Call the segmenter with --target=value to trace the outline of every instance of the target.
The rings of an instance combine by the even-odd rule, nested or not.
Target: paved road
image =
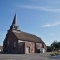
[[[50,58],[48,53],[40,54],[42,53],[38,54],[0,54],[0,60],[60,60],[60,59],[52,59]]]

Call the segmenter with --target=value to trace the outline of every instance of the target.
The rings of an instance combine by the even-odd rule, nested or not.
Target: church
[[[19,26],[17,26],[16,19],[16,14],[15,14],[12,24],[10,27],[10,28],[7,32],[6,36],[3,42],[3,52],[8,53],[13,53],[24,54],[35,53],[39,53],[43,52],[44,53],[45,52],[47,48],[46,49],[46,44],[44,43],[40,37],[38,37],[35,35],[25,32],[24,32],[20,30],[19,31]]]

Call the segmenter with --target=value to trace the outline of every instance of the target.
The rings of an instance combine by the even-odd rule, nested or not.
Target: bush
[[[53,52],[49,55],[54,56],[59,55],[59,52]]]

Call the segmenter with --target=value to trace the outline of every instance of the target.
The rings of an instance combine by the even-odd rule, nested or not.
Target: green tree
[[[51,50],[58,49],[60,49],[60,42],[54,41],[51,45]]]

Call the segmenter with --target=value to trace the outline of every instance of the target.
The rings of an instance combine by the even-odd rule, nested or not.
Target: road
[[[0,60],[60,60],[60,59],[51,59],[48,53],[43,53],[45,54],[40,53],[38,54],[0,54]]]

